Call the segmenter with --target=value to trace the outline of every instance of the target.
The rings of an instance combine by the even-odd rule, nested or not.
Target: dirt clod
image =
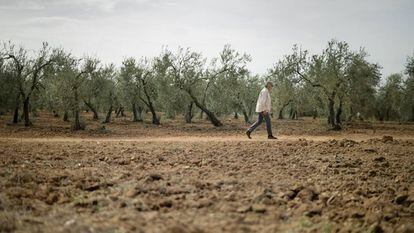
[[[252,207],[251,206],[253,212],[260,213],[265,213],[266,211],[266,206],[262,204],[253,204]]]
[[[401,205],[405,203],[408,197],[409,196],[405,194],[402,194],[398,195],[395,199],[395,203]]]
[[[386,135],[384,135],[382,139],[382,140],[384,143],[391,142],[394,140],[392,136]]]
[[[239,213],[245,213],[251,211],[252,211],[252,206],[248,205],[244,205],[246,206],[242,206],[236,209],[238,210],[235,210]]]
[[[372,161],[377,162],[385,162],[386,160],[386,158],[381,156],[382,157],[378,157],[374,158],[374,160]]]
[[[163,179],[164,178],[160,175],[162,174],[155,173],[153,173],[149,175],[147,181],[158,181]]]

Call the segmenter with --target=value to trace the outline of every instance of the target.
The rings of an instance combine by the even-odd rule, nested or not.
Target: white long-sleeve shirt
[[[266,87],[262,89],[259,95],[256,106],[256,112],[261,112],[265,111],[270,112],[271,110],[271,97],[269,92],[267,88]]]

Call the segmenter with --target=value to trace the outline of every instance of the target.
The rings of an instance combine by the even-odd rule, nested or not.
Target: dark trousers
[[[263,117],[265,119],[266,123],[266,127],[268,135],[269,136],[273,135],[272,132],[271,126],[271,122],[270,117],[268,112],[266,115],[261,112],[260,111],[258,118],[258,119],[248,130],[250,133],[254,131],[263,121]]]

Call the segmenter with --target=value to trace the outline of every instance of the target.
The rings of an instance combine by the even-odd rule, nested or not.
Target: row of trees
[[[145,110],[151,112],[153,124],[160,124],[160,112],[164,112],[167,117],[173,118],[178,114],[184,114],[187,122],[192,122],[197,107],[200,111],[199,117],[203,119],[203,114],[216,126],[222,126],[219,116],[235,112],[242,112],[248,122],[252,114],[255,97],[246,90],[256,93],[260,87],[260,78],[251,76],[246,67],[251,58],[247,55],[240,53],[226,45],[218,57],[213,59],[208,63],[201,53],[194,52],[187,49],[179,49],[176,53],[164,48],[159,56],[152,58],[128,58],[123,61],[121,66],[118,70],[113,64],[104,65],[97,58],[87,57],[79,59],[62,49],[51,49],[46,42],[40,50],[29,55],[28,51],[11,43],[5,43],[1,51],[0,68],[2,85],[1,90],[2,97],[0,107],[2,112],[13,111],[13,123],[18,123],[20,117],[19,112],[23,108],[23,118],[26,126],[31,126],[29,112],[36,114],[36,109],[46,109],[52,112],[57,116],[62,115],[64,120],[68,121],[70,116],[74,118],[74,129],[78,130],[84,128],[80,119],[80,110],[87,110],[92,112],[92,118],[99,121],[101,112],[106,113],[104,123],[110,122],[114,111],[118,115],[123,115],[125,110],[130,110],[133,114],[133,121],[137,122],[142,121],[142,112]]]
[[[353,52],[347,43],[331,40],[321,54],[309,55],[308,51],[302,49],[297,46],[293,46],[293,52],[277,62],[270,72],[270,77],[276,81],[276,93],[277,109],[279,109],[279,118],[283,118],[283,112],[289,105],[291,118],[297,118],[297,113],[316,116],[320,113],[327,116],[328,123],[335,129],[341,129],[342,120],[352,121],[356,118],[360,120],[366,119],[410,121],[414,121],[414,91],[413,87],[414,81],[414,56],[408,57],[405,72],[407,76],[404,80],[403,74],[393,74],[386,78],[385,84],[381,85],[380,65],[366,61],[368,56],[364,48]]]
[[[242,114],[246,122],[250,122],[254,112],[258,92],[266,81],[271,80],[275,83],[273,103],[279,119],[288,116],[294,119],[302,115],[326,116],[333,128],[340,129],[343,119],[352,120],[356,118],[375,118],[379,120],[414,120],[414,56],[409,58],[406,65],[407,78],[401,74],[395,74],[388,77],[384,85],[380,85],[380,66],[367,61],[367,53],[362,49],[355,51],[351,50],[347,43],[332,40],[321,54],[310,55],[306,50],[294,46],[291,54],[285,56],[273,66],[265,76],[252,75],[246,67],[251,60],[250,56],[239,52],[226,45],[217,57],[208,61],[201,53],[181,48],[174,52],[164,48],[158,56],[151,58],[125,58],[119,68],[111,64],[103,64],[99,59],[92,57],[77,58],[61,48],[52,48],[46,43],[37,51],[33,52],[17,46],[10,42],[4,43],[0,51],[0,113],[12,112],[12,123],[18,123],[22,118],[26,126],[32,125],[31,116],[36,116],[38,109],[46,109],[66,121],[73,120],[73,128],[77,130],[85,128],[79,112],[86,110],[90,112],[93,119],[107,123],[111,121],[112,115],[123,116],[125,111],[131,111],[134,123],[143,121],[143,111],[151,113],[152,124],[161,124],[161,113],[168,118],[173,118],[180,114],[185,115],[185,122],[192,122],[195,116],[209,119],[214,126],[221,126],[220,116],[233,115],[237,117]]]

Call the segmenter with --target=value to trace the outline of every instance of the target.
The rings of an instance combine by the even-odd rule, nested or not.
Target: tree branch
[[[322,85],[319,83],[312,82],[312,81],[299,71],[295,69],[295,71],[300,77],[311,85],[313,86],[311,87],[318,87],[322,88],[325,93],[325,94],[329,95],[329,92],[326,87]]]

